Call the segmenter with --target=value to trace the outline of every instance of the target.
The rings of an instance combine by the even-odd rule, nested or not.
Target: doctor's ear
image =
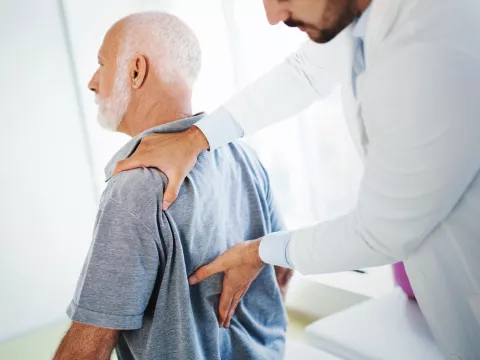
[[[136,55],[131,61],[130,65],[130,69],[129,76],[132,89],[138,89],[142,86],[145,81],[147,75],[148,67],[147,59],[142,55]]]

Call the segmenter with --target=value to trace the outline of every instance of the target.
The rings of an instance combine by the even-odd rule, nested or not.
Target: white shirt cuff
[[[214,150],[219,147],[236,140],[244,135],[244,131],[229,112],[224,107],[219,107],[219,108],[199,121],[195,124],[203,133],[209,142],[210,150]]]
[[[263,262],[270,264],[284,267],[288,268],[292,268],[289,261],[288,256],[288,247],[291,237],[290,232],[286,231],[281,231],[265,235],[261,241],[259,249],[259,255]]]

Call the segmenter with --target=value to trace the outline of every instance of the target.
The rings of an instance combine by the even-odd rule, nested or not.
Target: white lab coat
[[[293,266],[302,273],[327,273],[404,261],[419,304],[442,351],[447,359],[480,360],[480,5],[479,0],[373,0],[365,40],[366,71],[357,78],[357,98],[352,91],[352,61],[356,44],[349,28],[328,45],[320,45],[308,42],[296,53],[226,103],[224,107],[248,134],[298,112],[320,98],[329,94],[335,82],[341,82],[345,115],[352,138],[366,164],[356,209],[344,217],[293,232],[288,251]]]

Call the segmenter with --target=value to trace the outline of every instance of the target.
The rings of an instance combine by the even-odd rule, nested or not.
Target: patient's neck
[[[126,113],[117,131],[122,132],[132,137],[137,135],[153,127],[165,124],[181,119],[192,116],[191,97],[191,90],[183,87],[173,85],[166,89],[157,88],[153,89],[145,89],[141,92],[133,93]]]

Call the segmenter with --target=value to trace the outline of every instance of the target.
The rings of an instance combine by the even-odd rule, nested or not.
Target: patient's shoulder
[[[248,164],[252,167],[256,169],[258,167],[262,165],[255,150],[248,144],[243,140],[237,140],[226,145],[234,157],[237,162],[240,161]]]
[[[240,140],[234,141],[228,144],[231,150],[238,152],[240,152],[253,159],[258,159],[258,156],[256,152],[245,140],[241,139]]]
[[[231,143],[228,145],[230,150],[234,155],[236,162],[241,161],[248,169],[251,174],[256,180],[260,182],[266,187],[268,187],[270,182],[268,174],[264,166],[260,160],[256,151],[249,145],[243,140],[239,140]]]
[[[140,168],[122,172],[111,178],[108,183],[102,196],[101,205],[109,201],[115,201],[128,211],[141,216],[145,212],[155,213],[155,210],[162,201],[163,193],[167,183],[167,177],[161,172],[152,168]]]

